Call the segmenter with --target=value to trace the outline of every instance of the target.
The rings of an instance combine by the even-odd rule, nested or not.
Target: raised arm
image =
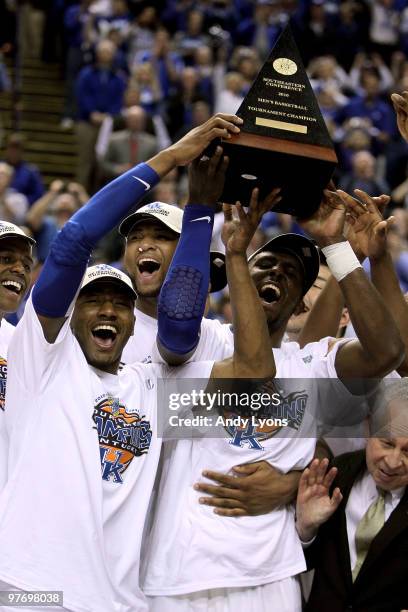
[[[351,230],[349,238],[354,249],[362,253],[364,257],[369,257],[372,282],[382,297],[386,305],[391,313],[396,324],[405,347],[405,358],[396,371],[402,376],[408,376],[408,308],[399,284],[393,261],[387,246],[387,230],[394,220],[393,216],[384,221],[381,210],[383,202],[389,200],[389,196],[382,196],[375,198],[360,190],[354,190],[360,201],[349,196],[346,200],[350,216]]]
[[[158,328],[157,345],[162,356],[170,365],[178,365],[188,360],[197,347],[201,323],[204,313],[209,284],[210,261],[209,254],[215,209],[223,189],[228,158],[224,157],[222,148],[218,146],[210,159],[206,155],[201,159],[197,159],[189,166],[189,198],[184,210],[181,236],[160,293],[158,307]]]
[[[404,355],[404,348],[394,321],[378,292],[367,277],[350,245],[343,236],[346,210],[347,194],[339,190],[335,192],[326,192],[326,200],[312,218],[302,224],[323,249],[329,267],[339,283],[354,328],[358,339],[344,344],[337,353],[335,364],[337,375],[342,379],[382,377],[398,367]]]
[[[327,521],[334,512],[335,512],[342,500],[342,495],[339,488],[335,488],[331,496],[330,489],[337,473],[336,466],[328,470],[329,459],[320,460],[316,458],[311,464],[302,474],[299,484],[296,509],[296,525],[299,537],[305,544],[316,536],[319,526]]]
[[[60,232],[52,245],[43,269],[33,291],[33,304],[42,326],[46,339],[50,342],[54,342],[72,305],[79,287],[93,248],[104,235],[115,227],[157,182],[175,166],[187,164],[204,150],[214,138],[224,136],[239,131],[238,125],[242,120],[232,115],[218,115],[191,131],[183,138],[155,156],[146,163],[142,163],[111,182],[100,191],[70,219]]]
[[[271,349],[266,319],[259,297],[249,272],[247,261],[246,251],[264,213],[280,201],[279,189],[274,189],[262,203],[258,202],[258,189],[253,189],[249,209],[246,213],[238,202],[235,208],[240,221],[233,219],[233,207],[224,204],[224,213],[225,219],[222,236],[226,249],[226,264],[233,319],[234,339],[234,353],[230,359],[215,364],[212,373],[212,378],[261,378],[274,377],[276,373],[275,363]]]

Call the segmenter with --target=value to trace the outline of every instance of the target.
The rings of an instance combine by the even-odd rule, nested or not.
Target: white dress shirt
[[[350,558],[351,570],[355,566],[357,558],[355,539],[356,530],[359,523],[370,506],[378,496],[378,492],[375,482],[370,473],[366,470],[362,477],[356,480],[352,488],[347,502],[346,509],[347,532]],[[385,496],[385,521],[387,521],[393,511],[397,506],[401,499],[406,488],[404,487],[388,492]]]

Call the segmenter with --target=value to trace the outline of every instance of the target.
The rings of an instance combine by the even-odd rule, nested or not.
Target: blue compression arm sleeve
[[[135,205],[141,200],[148,190],[156,185],[160,178],[154,170],[143,162],[114,180],[93,196],[85,206],[75,213],[58,234],[52,245],[44,266],[32,292],[32,300],[36,313],[51,318],[58,318],[66,316],[78,290],[87,266],[92,250],[100,239],[117,225]]]
[[[210,263],[209,254],[214,216],[214,210],[204,205],[195,204],[186,206],[183,217],[182,233],[160,294],[158,308],[158,336],[160,344],[169,352],[179,355],[185,355],[194,350],[198,343],[201,323],[204,312],[209,285],[210,269]]]

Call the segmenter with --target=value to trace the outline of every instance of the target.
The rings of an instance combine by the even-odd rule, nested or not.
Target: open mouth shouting
[[[10,279],[6,279],[2,281],[1,280],[1,284],[6,290],[6,291],[11,293],[17,296],[19,296],[24,292],[25,288],[25,284],[23,282],[16,280]]]
[[[279,302],[281,295],[281,289],[278,284],[272,281],[268,281],[261,286],[258,290],[258,293],[262,301],[268,304],[271,304]]]
[[[153,282],[154,283],[159,281],[159,273],[161,266],[160,262],[155,259],[151,257],[143,257],[137,262],[138,278],[138,282],[142,285],[146,284],[147,285]]]
[[[112,324],[103,323],[102,325],[101,323],[94,326],[91,331],[95,343],[101,350],[111,350],[114,346],[119,332],[116,326]]]

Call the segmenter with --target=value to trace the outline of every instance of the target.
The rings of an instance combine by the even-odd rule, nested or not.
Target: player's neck
[[[136,302],[136,309],[144,314],[157,319],[157,297],[139,297]]]
[[[279,348],[281,345],[284,336],[285,330],[284,326],[280,327],[282,328],[276,329],[272,329],[274,330],[269,329],[269,333],[271,348]]]

